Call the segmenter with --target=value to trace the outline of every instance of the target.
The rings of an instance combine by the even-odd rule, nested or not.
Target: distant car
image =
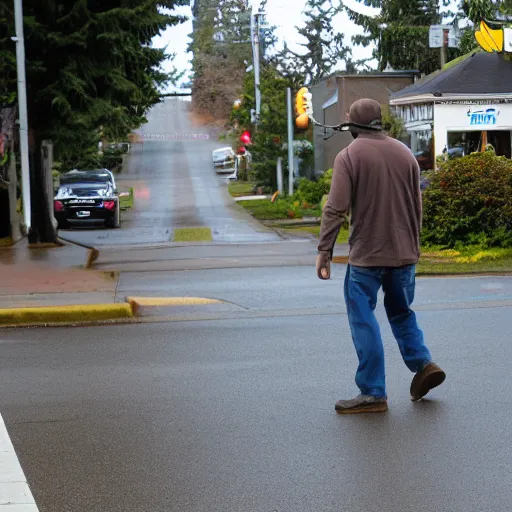
[[[83,170],[83,171],[75,169],[60,176],[60,185],[66,185],[76,183],[83,183],[87,182],[98,183],[104,183],[109,182],[115,191],[116,187],[117,189],[114,174],[110,170],[106,169]]]
[[[131,150],[131,146],[130,143],[126,142],[123,142],[119,143],[114,143],[107,145],[107,149],[111,151],[115,151],[117,150],[125,152],[123,153],[127,153]]]
[[[72,171],[61,176],[59,188],[54,198],[54,215],[57,220],[59,229],[65,229],[76,223],[87,221],[103,221],[107,228],[120,228],[120,202],[113,174],[107,169],[90,171]]]
[[[212,160],[216,173],[227,172],[231,173],[233,171],[236,154],[231,147],[225,147],[223,148],[217,149],[212,152]]]
[[[451,159],[460,158],[464,156],[464,148],[462,147],[454,147],[448,149],[448,158]]]

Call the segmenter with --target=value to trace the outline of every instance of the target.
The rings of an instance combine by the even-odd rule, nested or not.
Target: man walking
[[[356,140],[340,153],[335,160],[332,184],[327,204],[324,208],[317,261],[317,274],[320,279],[329,279],[333,248],[341,226],[346,217],[350,212],[351,227],[349,264],[346,275],[344,290],[350,327],[359,362],[355,381],[361,393],[356,399],[337,401],[335,408],[339,414],[387,411],[384,352],[379,326],[374,313],[378,291],[383,288],[385,310],[405,364],[415,374],[410,389],[413,400],[418,400],[444,381],[446,375],[433,361],[411,307],[415,291],[415,267],[420,257],[419,240],[422,217],[419,167],[412,153],[405,145],[383,133],[381,127],[381,108],[378,102],[363,98],[352,105],[349,114],[349,122],[365,127],[351,127],[350,131]]]

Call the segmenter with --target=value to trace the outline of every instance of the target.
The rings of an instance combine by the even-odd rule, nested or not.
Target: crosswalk
[[[0,512],[38,512],[38,508],[36,504],[16,454],[8,433],[5,423],[0,414]]]

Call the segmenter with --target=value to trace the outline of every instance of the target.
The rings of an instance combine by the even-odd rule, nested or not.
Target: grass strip
[[[209,242],[213,240],[211,228],[197,227],[199,228],[179,228],[174,230],[173,237],[173,242]]]

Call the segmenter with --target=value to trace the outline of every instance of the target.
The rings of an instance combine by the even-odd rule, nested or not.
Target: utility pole
[[[289,195],[292,196],[294,192],[294,152],[293,141],[294,135],[293,116],[292,97],[291,88],[287,88],[287,103],[288,137],[288,156],[289,178]]]
[[[255,101],[256,105],[255,114],[255,124],[259,124],[261,105],[260,80],[260,58],[259,54],[260,38],[260,20],[261,12],[255,12],[255,5],[253,2],[251,14],[251,37],[253,57],[253,64],[255,84]]]
[[[20,149],[21,157],[22,183],[24,222],[28,233],[31,228],[31,206],[30,183],[29,155],[28,132],[28,119],[27,104],[26,81],[23,17],[22,0],[14,0],[16,37],[11,38],[16,42],[17,76],[18,78],[18,98]]]
[[[440,49],[440,58],[441,70],[443,69],[446,64],[447,58],[447,50],[449,34],[449,30],[447,29],[443,29],[443,36],[442,45]]]

